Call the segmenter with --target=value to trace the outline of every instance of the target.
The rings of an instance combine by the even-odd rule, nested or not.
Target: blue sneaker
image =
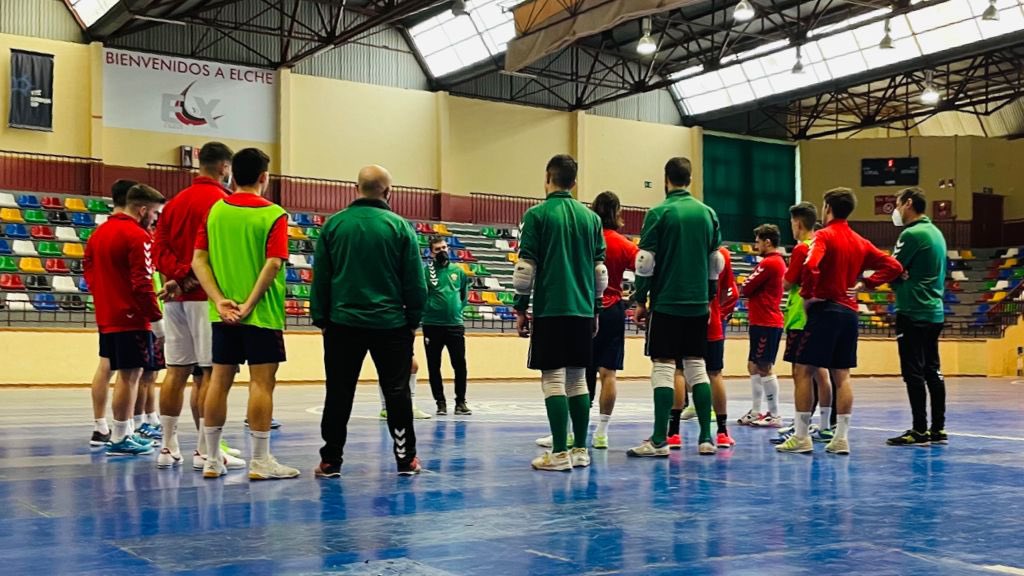
[[[811,437],[814,442],[823,443],[827,443],[832,441],[836,430],[832,429],[822,428],[812,433]]]
[[[144,446],[148,446],[150,447],[154,444],[154,440],[143,436],[137,433],[133,433],[130,437],[134,443]]]
[[[162,440],[162,433],[159,428],[144,422],[137,431],[138,434],[144,438],[152,440]]]
[[[148,444],[140,444],[134,440],[135,436],[127,436],[121,442],[115,443],[111,443],[106,450],[107,457],[126,456],[130,456],[147,455],[153,453],[153,447]]]

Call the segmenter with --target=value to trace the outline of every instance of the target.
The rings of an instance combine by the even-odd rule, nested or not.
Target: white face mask
[[[901,213],[898,209],[894,209],[891,214],[893,224],[897,227],[903,227],[904,223]]]

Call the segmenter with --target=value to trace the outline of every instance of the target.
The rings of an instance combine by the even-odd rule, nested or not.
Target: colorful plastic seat
[[[478,263],[470,264],[470,269],[473,275],[480,276],[490,276],[491,272],[482,264]]]
[[[82,244],[74,243],[64,243],[62,252],[59,248],[54,252],[47,253],[54,256],[58,256],[62,255],[73,258],[82,258],[84,255],[84,248]],[[49,243],[54,246],[58,246],[57,242]]]
[[[37,256],[39,255],[34,244],[30,241],[24,240],[15,240],[13,243],[13,254],[20,256]]]
[[[311,216],[312,225],[317,226],[323,226],[326,220],[324,216],[317,214]]]
[[[469,302],[472,304],[484,304],[484,300],[482,298],[479,292],[471,291],[469,295]]]
[[[77,226],[90,227],[97,226],[93,215],[89,213],[73,212],[70,216],[72,223]]]
[[[0,274],[0,288],[7,290],[21,291],[25,290],[25,285],[20,275],[16,274]]]
[[[46,257],[58,257],[64,255],[65,253],[61,248],[61,243],[50,241],[45,241],[38,244],[37,248],[39,255]],[[78,244],[69,244],[67,245],[77,247],[78,257],[84,256],[84,250],[82,250],[82,246]]]
[[[289,226],[288,231],[288,235],[290,239],[305,240],[308,238],[302,230],[302,229],[295,226]]]
[[[311,226],[313,224],[311,216],[309,214],[301,213],[297,213],[293,215],[293,220],[297,225],[305,227]]]
[[[54,230],[48,226],[37,225],[31,228],[31,234],[32,238],[37,239],[49,240],[57,238],[56,237]]]
[[[25,221],[20,210],[16,208],[2,208],[0,211],[0,221],[11,223],[25,223]]]
[[[99,214],[108,214],[112,212],[112,208],[106,201],[98,199],[90,199],[87,204],[87,208],[89,212]]]
[[[50,210],[60,210],[63,208],[63,204],[59,197],[50,196],[42,198],[41,205],[44,208]]]
[[[321,234],[320,228],[307,227],[304,232],[309,239],[315,240],[319,238]]]
[[[286,271],[286,283],[297,283],[301,281],[297,270],[293,268],[288,268]]]
[[[64,207],[67,211],[74,212],[88,212],[88,209],[85,203],[81,198],[73,197],[67,197],[64,202]]]
[[[88,293],[89,289],[88,285],[84,276],[79,279],[77,284],[79,292]]]
[[[17,197],[16,201],[19,207],[29,209],[36,208],[40,208],[41,206],[39,199],[36,196],[28,194],[22,194]]]
[[[443,236],[451,236],[452,234],[444,223],[438,223],[434,224],[432,228],[434,233]]]
[[[0,207],[7,208],[17,208],[18,206],[16,199],[13,194],[7,193],[0,193]]]
[[[52,225],[69,225],[73,222],[66,212],[62,210],[55,210],[53,211],[48,211],[47,214],[48,223]]]
[[[289,252],[292,254],[296,254],[301,252],[302,248],[301,242],[300,240],[290,239],[289,242]]]
[[[9,255],[13,253],[10,243],[6,240],[0,239],[0,255]]]
[[[299,271],[299,275],[300,281],[307,284],[311,284],[313,280],[313,270],[309,269],[303,269]]]
[[[8,238],[15,239],[26,239],[30,238],[30,234],[28,228],[22,224],[7,224],[5,227],[5,234]]]
[[[68,267],[69,271],[73,274],[79,275],[83,274],[84,270],[83,261],[79,259],[72,259],[65,261]]]
[[[23,277],[26,288],[30,291],[50,291],[52,288],[47,276],[39,274],[35,275],[30,275]]]
[[[78,242],[80,239],[75,229],[67,226],[60,226],[56,228],[55,237],[58,240],[66,242]]]
[[[57,258],[51,258],[46,260],[44,267],[46,271],[55,274],[66,274],[70,273],[70,270],[63,259]]]
[[[86,305],[81,296],[77,295],[65,295],[60,297],[60,308],[69,311],[83,311],[86,309]]]
[[[46,272],[40,260],[34,257],[23,257],[19,262],[19,270],[23,272],[35,274],[41,274]]]
[[[77,240],[84,242],[88,242],[92,235],[95,231],[95,228],[79,228],[77,236]]]
[[[457,254],[460,260],[467,262],[474,262],[477,260],[470,251],[465,249],[461,249],[456,251]]]
[[[18,269],[18,265],[15,261],[13,257],[7,256],[0,256],[0,272],[16,272]]]
[[[34,294],[31,300],[34,308],[39,311],[55,311],[60,308],[54,295],[50,294]]]
[[[48,219],[46,213],[40,209],[32,209],[23,211],[23,217],[27,223],[36,224],[48,224]]]
[[[73,293],[78,292],[78,286],[72,277],[68,276],[54,276],[53,281],[52,288],[54,292]]]

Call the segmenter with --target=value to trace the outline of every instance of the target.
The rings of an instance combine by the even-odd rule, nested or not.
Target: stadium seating
[[[8,223],[25,223],[20,210],[16,208],[2,208],[0,211],[0,221]]]
[[[0,255],[9,255],[13,253],[10,243],[6,240],[0,239]]]
[[[88,293],[89,291],[88,285],[84,276],[79,279],[77,286],[79,291],[84,293]]]
[[[49,278],[45,275],[41,274],[35,274],[31,275],[25,276],[23,278],[27,290],[32,291],[50,291],[52,288]]]
[[[46,272],[40,260],[34,257],[23,257],[19,262],[19,270],[22,272],[36,274],[42,274]]]
[[[6,305],[9,310],[16,311],[26,311],[33,310],[30,299],[28,294],[20,293],[10,293],[6,295]]]
[[[52,225],[70,225],[72,221],[68,214],[62,210],[56,211],[48,211],[47,216],[48,222]]]
[[[64,207],[66,211],[73,212],[88,212],[88,209],[85,203],[81,198],[73,197],[67,197],[64,202]]]
[[[15,240],[12,244],[13,252],[15,255],[22,256],[39,256],[33,243],[27,240]]]
[[[32,226],[30,233],[32,238],[37,239],[48,240],[56,238],[54,230],[48,226],[36,225],[38,226]]]
[[[16,274],[2,274],[0,277],[0,288],[15,291],[21,291],[25,290],[25,285],[20,275]]]
[[[63,254],[64,256],[72,258],[82,258],[84,255],[84,248],[82,244],[76,243],[63,243],[63,249],[57,248],[55,252],[47,252],[55,256],[59,256]],[[51,243],[54,246],[60,246],[55,242]]]
[[[70,217],[72,223],[77,226],[88,227],[92,227],[97,226],[93,215],[88,213],[74,212],[70,216]],[[71,213],[73,211],[67,210]]]
[[[0,207],[5,208],[17,208],[18,206],[15,196],[12,194],[4,192],[5,193],[0,193]]]
[[[23,194],[18,196],[16,200],[19,207],[26,209],[37,208],[41,207],[40,201],[36,196],[29,194]]]
[[[48,223],[48,219],[44,211],[40,209],[30,209],[23,211],[22,215],[26,223],[35,224],[44,224]]]
[[[30,238],[29,229],[23,224],[8,224],[4,227],[5,235],[11,239],[26,239]]]
[[[55,238],[63,242],[76,242],[80,240],[78,233],[73,228],[66,226],[58,226],[55,233]]]
[[[47,272],[54,274],[66,274],[70,273],[70,270],[63,259],[57,258],[50,258],[45,261],[44,267]]]
[[[64,295],[60,297],[60,307],[62,310],[73,311],[82,311],[86,310],[86,306],[80,295]]]
[[[8,256],[0,256],[0,272],[6,272],[4,273],[14,272],[18,272],[18,265],[12,257]]]
[[[79,288],[71,276],[54,276],[52,286],[53,291],[57,292],[74,293],[79,292]]]
[[[55,311],[59,309],[57,301],[53,294],[33,294],[31,301],[34,308],[39,311]]]
[[[64,246],[73,246],[76,248],[72,250],[72,254],[68,254],[61,249],[61,245],[59,242],[49,241],[41,242],[37,245],[38,252],[41,256],[58,257],[64,254],[74,257],[75,252],[80,257],[84,256],[84,250],[80,244],[67,244]]]
[[[49,196],[42,198],[41,203],[42,207],[48,210],[62,210],[63,206],[62,202],[59,198],[52,196]]]
[[[89,212],[99,214],[109,214],[112,210],[111,206],[106,201],[98,199],[90,199],[87,203],[87,208]]]

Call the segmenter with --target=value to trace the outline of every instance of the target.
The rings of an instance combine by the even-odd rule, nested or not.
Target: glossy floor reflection
[[[887,448],[883,439],[907,427],[909,415],[902,385],[892,380],[858,380],[851,455],[779,456],[767,441],[773,431],[732,428],[738,448],[711,458],[695,454],[696,424],[684,425],[685,449],[661,461],[628,460],[623,450],[648,434],[649,387],[642,382],[624,384],[611,430],[612,450],[594,452],[593,467],[568,474],[532,472],[528,461],[537,453],[532,440],[546,432],[539,385],[482,383],[471,388],[472,417],[449,417],[416,423],[425,472],[415,479],[396,477],[385,429],[376,419],[376,392],[361,386],[342,479],[317,482],[310,471],[317,461],[319,387],[280,388],[275,413],[285,426],[273,435],[272,449],[281,461],[304,469],[302,479],[252,484],[238,471],[219,481],[205,481],[192,469],[157,471],[151,458],[110,460],[88,448],[88,390],[0,390],[0,568],[1,574],[374,574],[397,575],[488,574],[815,574],[848,572],[878,574],[1024,574],[1024,423],[1024,383],[1002,380],[959,379],[950,381],[949,447]],[[247,441],[241,421],[246,392],[239,388],[233,395],[226,438],[241,448]],[[735,417],[746,411],[749,386],[734,380],[730,408]],[[192,448],[195,434],[185,433],[184,448]]]

